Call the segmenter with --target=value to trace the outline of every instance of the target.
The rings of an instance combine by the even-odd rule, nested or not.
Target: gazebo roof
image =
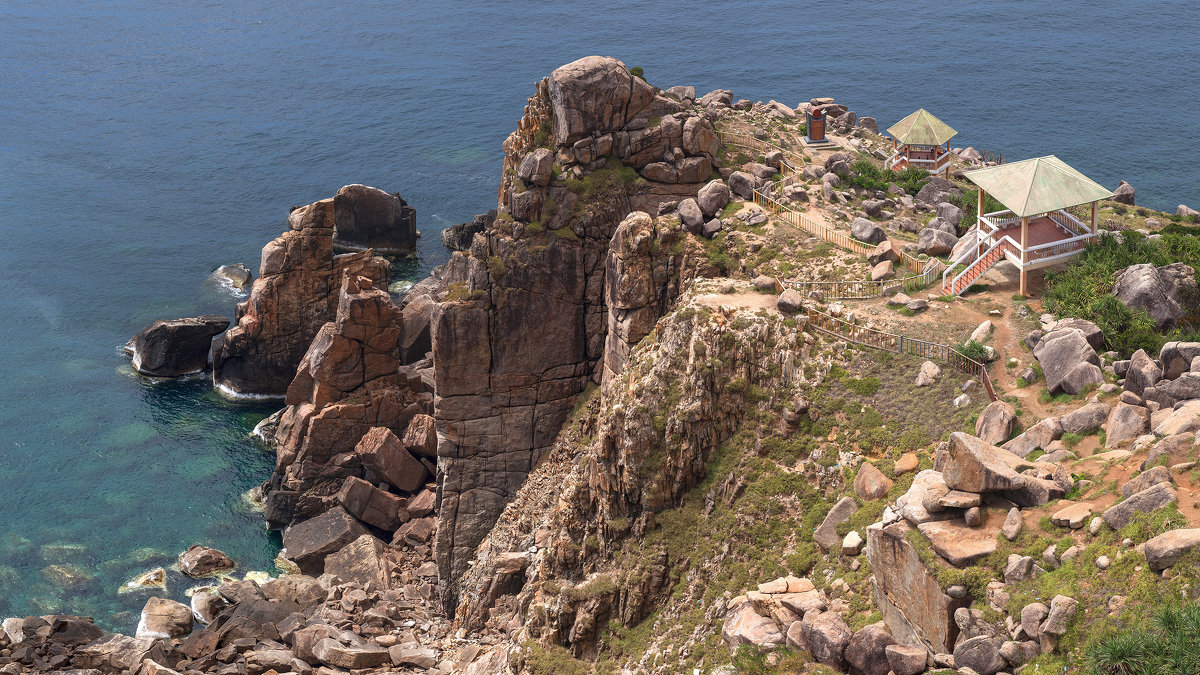
[[[1085,176],[1054,156],[1050,155],[966,172],[965,176],[1018,216],[1023,217],[1092,202],[1112,197],[1113,193]]]
[[[908,145],[941,145],[957,134],[955,130],[922,108],[911,114],[886,130],[901,143]]]

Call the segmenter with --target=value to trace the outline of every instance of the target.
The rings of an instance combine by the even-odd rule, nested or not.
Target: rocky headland
[[[795,106],[733,99],[732,92],[653,87],[615,59],[593,56],[562,66],[536,85],[514,132],[506,139],[496,209],[442,235],[453,256],[398,299],[388,292],[390,265],[375,254],[412,251],[416,214],[399,196],[357,184],[289,213],[287,231],[264,247],[258,275],[235,315],[156,322],[129,342],[137,371],[162,378],[211,369],[214,386],[231,395],[281,398],[283,407],[256,430],[275,451],[275,471],[256,492],[268,527],[283,531],[279,575],[232,576],[235,560],[202,545],[180,553],[179,570],[199,580],[187,606],[158,592],[162,569],[142,580],[148,600],[134,635],[106,634],[85,618],[63,615],[6,619],[0,637],[0,672],[265,674],[367,672],[473,673],[700,672],[1011,673],[1030,667],[1078,669],[1095,634],[1138,624],[1159,595],[1197,597],[1200,516],[1195,447],[1200,425],[1200,343],[1183,341],[1120,353],[1098,317],[1056,316],[1021,296],[1000,267],[968,296],[947,296],[904,269],[967,247],[974,194],[960,176],[988,154],[955,148],[953,179],[880,171],[890,147],[874,120],[820,96]],[[1105,294],[1161,330],[1185,328],[1200,309],[1192,266],[1140,263],[1121,268]],[[1133,188],[1124,183],[1104,208],[1107,246],[1159,241],[1166,214],[1135,215]],[[832,149],[805,149],[804,112],[828,114]],[[894,347],[902,334],[956,352],[961,358],[917,357]],[[846,299],[844,282],[876,285],[873,299]]]

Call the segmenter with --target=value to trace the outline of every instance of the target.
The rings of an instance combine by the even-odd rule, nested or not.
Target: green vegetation
[[[635,66],[629,69],[629,73],[633,76],[646,81],[644,74],[644,69],[639,66]]]
[[[955,349],[961,354],[966,357],[982,364],[987,364],[987,351],[982,344],[973,340],[968,340],[955,346]]]
[[[1200,269],[1200,239],[1182,234],[1164,234],[1160,241],[1149,241],[1136,232],[1123,232],[1123,243],[1108,235],[1102,237],[1064,270],[1046,273],[1047,285],[1043,300],[1047,309],[1059,316],[1083,317],[1097,324],[1103,332],[1108,348],[1127,356],[1139,348],[1156,355],[1166,341],[1196,339],[1196,326],[1200,324],[1200,316],[1193,312],[1180,322],[1183,327],[1164,333],[1158,332],[1152,319],[1143,311],[1130,309],[1110,294],[1118,272],[1132,264],[1149,263],[1160,266],[1176,262],[1182,262]],[[1184,307],[1200,307],[1200,297],[1181,298]]]
[[[929,180],[929,175],[926,171],[916,168],[910,167],[900,172],[883,169],[877,166],[871,161],[864,158],[854,162],[851,167],[853,174],[848,179],[849,184],[861,188],[870,190],[887,191],[890,183],[895,183],[911,195],[915,195]]]
[[[959,228],[961,232],[973,227],[977,220],[978,189],[969,189],[964,191],[958,197],[950,197],[949,201],[959,207],[963,213]],[[985,213],[989,213],[1004,210],[1004,206],[990,195],[985,193]]]

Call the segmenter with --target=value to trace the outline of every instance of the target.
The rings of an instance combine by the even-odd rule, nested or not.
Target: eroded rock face
[[[334,197],[334,246],[356,250],[369,248],[384,253],[410,253],[415,251],[417,234],[415,209],[397,194],[390,194],[380,189],[358,184],[343,186]]]
[[[604,373],[618,372],[629,345],[642,338],[678,293],[682,279],[712,273],[698,267],[687,234],[641,214],[629,215],[640,201],[657,201],[671,190],[656,182],[634,187],[603,175],[590,177],[601,187],[584,204],[576,193],[558,183],[519,192],[507,183],[502,184],[500,206],[512,202],[511,219],[501,219],[475,238],[469,254],[456,254],[446,266],[444,281],[450,289],[430,317],[436,381],[435,416],[443,437],[438,450],[442,475],[440,519],[435,546],[443,579],[452,584],[466,568],[466,561],[555,435],[588,379],[601,380]],[[689,113],[674,114],[679,102],[658,96],[636,115],[610,109],[609,104],[574,100],[588,95],[579,68],[622,69],[618,61],[586,59],[553,75],[549,85],[561,160],[594,172],[600,166],[587,158],[604,147],[635,168],[673,144],[702,152],[717,151],[710,123]],[[557,206],[555,212],[519,213],[514,200],[534,191],[541,195],[528,198]],[[506,141],[506,166],[519,166],[524,142],[518,133]],[[661,108],[661,124],[649,129],[639,127],[641,118]],[[521,127],[540,124],[535,96]],[[539,218],[547,231],[530,231],[525,224]],[[588,137],[576,138],[584,127],[571,120],[588,119]],[[615,123],[639,128],[606,133]],[[685,196],[695,196],[695,184]],[[536,339],[513,338],[536,334]]]
[[[932,573],[925,567],[916,549],[906,538],[912,528],[907,523],[901,522],[884,527],[873,525],[867,528],[867,556],[874,574],[872,587],[875,601],[892,636],[901,644],[924,644],[937,653],[948,652],[953,647],[959,629],[952,618],[956,609],[970,605],[970,598],[955,599],[945,593]]]
[[[386,260],[375,258],[369,251],[333,256],[334,200],[328,199],[294,210],[289,217],[290,230],[264,247],[259,278],[253,282],[249,299],[238,307],[238,323],[212,341],[214,383],[225,392],[237,395],[283,396],[296,372],[296,368],[320,328],[335,317],[339,287],[344,276],[365,277],[378,286],[385,287],[390,268]]]
[[[397,436],[405,433],[409,420],[431,410],[431,397],[419,372],[402,367],[399,355],[404,333],[412,327],[386,293],[365,277],[346,278],[341,286],[334,320],[322,326],[296,369],[276,434],[276,471],[263,490],[268,523],[276,528],[317,515],[332,507],[347,475],[399,483],[396,488],[412,492],[423,486],[425,470],[419,465],[403,466],[377,458],[371,447],[354,454],[364,437],[377,428]],[[394,450],[408,455],[402,445]]]

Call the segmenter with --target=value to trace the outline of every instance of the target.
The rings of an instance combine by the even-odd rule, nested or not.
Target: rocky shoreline
[[[414,250],[417,214],[400,196],[358,184],[288,214],[288,230],[263,248],[259,274],[234,316],[156,321],[127,345],[138,373],[164,378],[211,369],[214,387],[232,396],[281,398],[284,407],[254,430],[276,453],[275,471],[259,490],[266,525],[283,533],[282,576],[257,580],[220,577],[191,594],[191,606],[153,596],[133,636],[104,633],[86,618],[64,615],[5,619],[0,637],[0,673],[41,672],[250,675],[321,672],[538,673],[608,657],[618,634],[683,619],[685,606],[700,607],[693,634],[660,638],[618,664],[630,672],[675,672],[684,661],[720,671],[739,648],[791,647],[845,673],[912,674],[954,665],[990,675],[1054,651],[1080,604],[1066,595],[1016,608],[1021,622],[996,620],[1014,586],[1045,571],[1030,556],[1014,555],[998,580],[975,587],[945,579],[997,550],[998,534],[1014,541],[1025,511],[1056,505],[1053,521],[1078,531],[1094,509],[1059,501],[1087,488],[1064,468],[1059,439],[1106,430],[1105,445],[1187,460],[1168,440],[1194,432],[1193,343],[1172,343],[1157,356],[1100,354],[1105,339],[1089,321],[1048,317],[1024,338],[1050,394],[1120,396],[1116,405],[1097,399],[1017,433],[1013,405],[999,400],[979,410],[974,435],[950,429],[899,459],[871,460],[865,439],[852,453],[824,447],[839,435],[821,426],[822,387],[842,386],[854,358],[844,341],[805,328],[808,309],[854,318],[841,304],[783,289],[777,256],[789,254],[787,271],[887,280],[900,249],[928,257],[957,251],[964,218],[955,182],[931,177],[916,193],[855,187],[855,157],[887,155],[876,121],[822,97],[797,106],[733,100],[732,92],[653,87],[612,58],[589,57],[558,68],[537,86],[506,142],[496,210],[442,233],[452,258],[396,301],[388,291],[390,265],[380,254]],[[716,561],[740,562],[729,542],[708,561],[678,549],[660,521],[699,499],[702,517],[730,517],[731,532],[753,528],[737,509],[758,490],[745,476],[768,470],[806,480],[777,497],[795,524],[823,515],[809,532],[791,531],[790,556],[806,550],[829,566],[825,577],[784,574],[743,593],[705,594]],[[755,191],[798,208],[818,207],[858,241],[879,245],[867,266],[809,238],[773,239]],[[1119,279],[1116,298],[1172,325],[1184,316],[1195,270],[1148,266]],[[1124,501],[1096,513],[1113,532],[1174,501],[1171,475],[1147,459]],[[828,115],[840,145],[823,157],[805,155],[804,184],[779,185],[784,152],[800,151],[794,125],[811,109]],[[1141,546],[1153,569],[1168,569],[1196,544],[1195,530],[1177,528]],[[204,578],[234,566],[226,555],[201,545],[180,555],[183,573]],[[775,148],[755,157],[722,145],[730,128]],[[738,438],[749,443],[744,458],[717,477],[713,462]],[[761,464],[787,442],[807,448],[793,466]],[[917,317],[932,316],[938,297],[895,302]],[[949,377],[930,361],[915,385],[935,389]],[[982,164],[981,154],[955,150],[959,167]],[[944,409],[972,409],[967,387]],[[991,339],[991,322],[972,333],[979,344]],[[1133,189],[1123,183],[1118,202],[1133,204]]]

